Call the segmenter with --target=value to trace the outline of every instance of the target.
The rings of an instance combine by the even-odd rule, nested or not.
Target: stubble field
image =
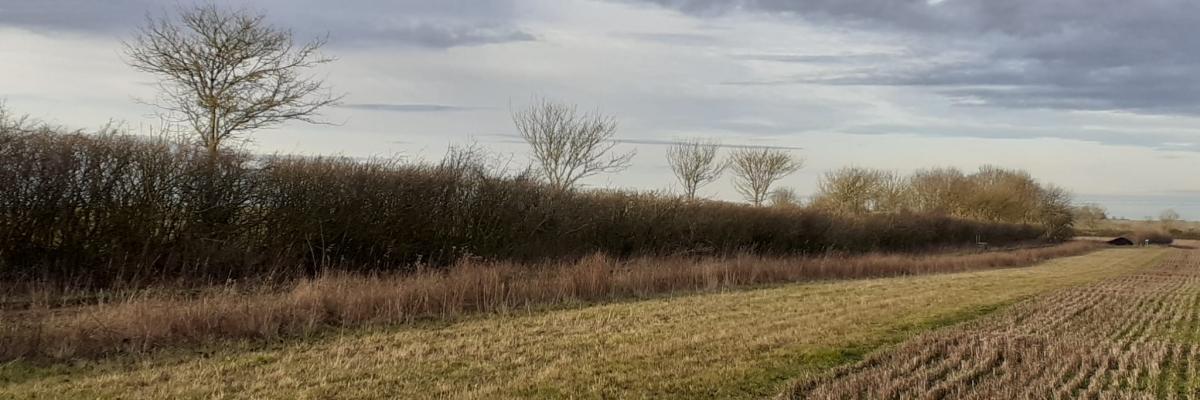
[[[861,362],[820,377],[798,383],[787,397],[799,399],[838,399],[855,398],[886,399],[931,398],[1154,399],[1197,398],[1200,394],[1200,254],[1193,251],[1175,251],[1155,267],[1035,298],[984,319],[956,327],[925,334],[894,349],[875,354]]]

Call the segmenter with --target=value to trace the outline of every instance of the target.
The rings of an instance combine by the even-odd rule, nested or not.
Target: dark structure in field
[[[1130,246],[1134,244],[1133,241],[1125,237],[1117,237],[1117,238],[1107,241],[1108,244],[1118,246]]]

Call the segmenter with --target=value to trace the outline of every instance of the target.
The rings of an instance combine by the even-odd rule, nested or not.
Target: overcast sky
[[[255,151],[360,156],[400,156],[418,160],[438,160],[449,144],[476,142],[493,150],[511,165],[525,165],[524,147],[515,141],[509,109],[527,104],[532,96],[545,96],[618,116],[623,148],[639,151],[627,172],[586,180],[589,186],[671,190],[675,186],[664,159],[666,142],[687,137],[716,138],[729,145],[782,146],[807,159],[807,168],[782,182],[803,194],[812,193],[821,172],[851,164],[907,172],[921,167],[954,166],[969,170],[986,163],[1029,170],[1039,179],[1069,188],[1079,201],[1099,201],[1118,217],[1143,218],[1173,207],[1190,219],[1200,219],[1200,118],[1200,42],[1193,37],[1200,22],[1200,3],[1187,0],[1116,1],[1112,0],[429,0],[266,0],[218,2],[265,12],[274,25],[291,28],[301,39],[330,34],[325,53],[340,59],[320,72],[332,87],[347,94],[344,105],[324,112],[337,126],[295,124],[253,134]],[[13,111],[74,127],[95,127],[109,120],[124,121],[137,130],[156,122],[151,110],[134,99],[152,97],[152,78],[124,65],[119,48],[149,13],[172,12],[177,0],[0,0],[0,95]],[[728,179],[702,190],[709,197],[736,199]]]

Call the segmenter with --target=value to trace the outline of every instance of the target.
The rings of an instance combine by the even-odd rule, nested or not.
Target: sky
[[[329,34],[323,53],[338,60],[314,72],[345,99],[341,105],[325,110],[322,117],[335,125],[292,123],[252,134],[248,147],[257,152],[406,158],[415,161],[438,161],[450,145],[475,143],[492,151],[497,166],[521,167],[529,163],[510,114],[540,96],[614,116],[619,122],[620,151],[637,151],[629,170],[585,179],[586,186],[679,192],[665,160],[666,143],[686,138],[709,138],[731,146],[776,146],[807,160],[804,168],[779,184],[810,195],[823,172],[845,166],[873,167],[905,173],[921,168],[951,166],[970,171],[985,163],[1027,170],[1044,182],[1068,188],[1079,202],[1100,202],[1113,216],[1142,219],[1173,207],[1187,219],[1200,220],[1200,182],[1191,175],[1200,167],[1200,44],[1193,37],[1200,20],[1200,3],[1187,0],[669,0],[271,0],[249,1],[217,0],[219,6],[265,13],[270,24],[292,30],[300,41]],[[155,78],[127,67],[120,49],[149,15],[167,15],[191,0],[0,0],[0,97],[11,111],[70,127],[87,128],[118,120],[136,132],[148,133],[159,120],[142,100],[153,98]],[[728,176],[700,191],[706,197],[737,200]]]

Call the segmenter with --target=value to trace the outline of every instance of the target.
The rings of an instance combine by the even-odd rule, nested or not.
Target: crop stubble
[[[875,354],[861,362],[797,384],[785,397],[800,399],[867,398],[877,399],[938,398],[988,399],[993,398],[1087,398],[1091,399],[1200,398],[1200,251],[1176,251],[1156,267],[1031,299],[993,317],[919,336],[895,348]]]

